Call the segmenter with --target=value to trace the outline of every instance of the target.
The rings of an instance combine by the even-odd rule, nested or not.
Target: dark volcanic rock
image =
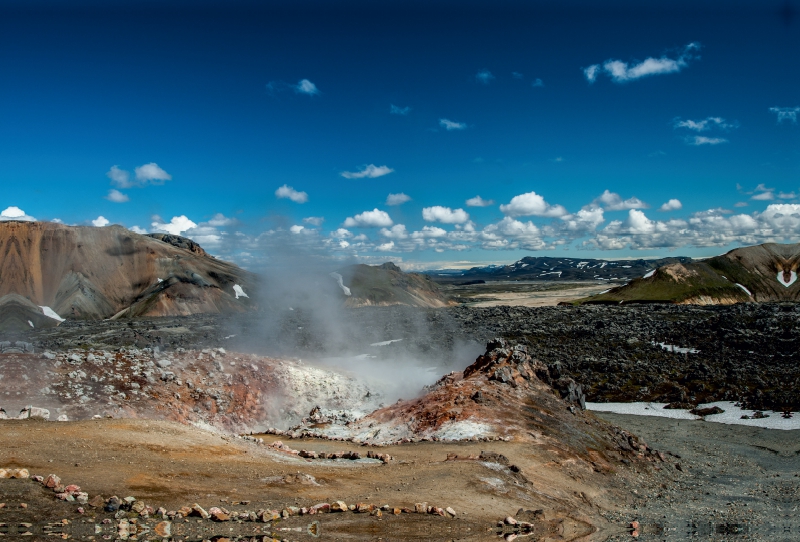
[[[368,352],[386,359],[419,359],[452,370],[461,370],[483,351],[483,344],[497,336],[527,347],[527,354],[539,362],[534,369],[537,378],[570,396],[570,378],[589,402],[646,401],[691,405],[718,400],[741,401],[747,409],[764,410],[800,409],[800,351],[800,305],[780,303],[748,304],[723,306],[644,305],[624,306],[449,308],[423,311],[409,307],[369,307],[343,311],[333,334],[310,315],[300,310],[246,315],[198,315],[190,317],[94,322],[66,322],[54,329],[31,330],[19,339],[32,343],[37,350],[87,346],[157,346],[163,349],[214,346],[259,352],[268,355],[339,355]],[[370,343],[400,338],[404,339],[383,347],[369,347]]]

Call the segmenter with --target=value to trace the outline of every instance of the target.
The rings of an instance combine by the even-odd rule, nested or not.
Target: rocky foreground
[[[158,346],[167,351],[182,347],[224,347],[278,356],[284,351],[306,359],[350,353],[375,356],[375,361],[410,360],[439,368],[441,374],[465,368],[481,353],[486,342],[498,336],[526,346],[530,356],[544,364],[553,383],[565,375],[581,385],[587,401],[651,401],[691,405],[718,400],[743,401],[748,408],[767,410],[800,409],[800,397],[795,392],[800,384],[800,353],[794,345],[800,343],[800,306],[792,303],[744,303],[731,306],[655,305],[619,306],[450,308],[423,311],[406,307],[372,307],[340,312],[334,322],[317,320],[311,311],[297,310],[244,317],[202,316],[143,320],[134,322],[63,323],[56,329],[34,331],[25,336],[38,351],[76,348],[86,345],[111,350],[134,345],[141,349]],[[377,348],[369,345],[388,340],[397,341]]]

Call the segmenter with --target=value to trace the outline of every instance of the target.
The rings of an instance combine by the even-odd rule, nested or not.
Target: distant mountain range
[[[482,267],[474,267],[467,270],[439,270],[426,272],[434,281],[442,283],[458,283],[478,280],[493,281],[530,281],[534,280],[565,281],[600,280],[626,282],[638,278],[659,267],[670,264],[693,262],[690,257],[675,257],[650,260],[641,259],[631,260],[606,260],[586,258],[580,259],[560,257],[525,257],[511,265],[499,266],[493,265]]]
[[[731,304],[741,302],[800,302],[800,283],[797,279],[797,272],[800,265],[800,244],[779,244],[769,243],[760,245],[735,249],[723,255],[705,260],[663,265],[624,286],[613,288],[604,293],[580,300],[575,303],[645,303],[649,302],[695,304]]]

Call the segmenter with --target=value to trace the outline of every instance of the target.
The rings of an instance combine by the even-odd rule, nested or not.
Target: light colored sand
[[[590,286],[584,286],[568,289],[547,291],[513,292],[478,294],[471,298],[476,301],[469,305],[476,307],[515,306],[537,307],[546,306],[554,306],[561,302],[574,300],[603,292],[608,289],[608,284],[598,284]]]

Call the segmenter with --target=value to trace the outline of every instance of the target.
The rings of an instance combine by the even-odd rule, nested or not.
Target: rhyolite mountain
[[[734,249],[725,254],[704,260],[664,265],[624,286],[614,288],[605,293],[582,299],[575,303],[611,303],[652,302],[694,304],[731,304],[741,302],[800,302],[800,284],[797,280],[797,270],[800,263],[800,244],[767,244]]]
[[[405,305],[432,308],[448,306],[448,301],[435,282],[427,275],[416,273],[406,273],[393,263],[388,262],[381,265],[373,266],[362,264],[352,265],[340,270],[338,274],[333,274],[336,281],[341,275],[346,307],[372,306]]]
[[[456,283],[476,280],[495,281],[531,281],[536,280],[561,281],[603,280],[614,281],[627,281],[639,277],[656,268],[667,264],[692,262],[690,257],[674,257],[648,260],[644,259],[628,260],[608,260],[585,258],[581,259],[562,257],[525,257],[512,264],[501,266],[493,265],[481,267],[474,267],[467,270],[446,270],[426,271],[436,282],[447,283]]]
[[[241,293],[253,293],[257,283],[255,275],[209,255],[198,245],[189,239],[165,234],[139,235],[120,226],[94,227],[76,227],[47,222],[0,221],[0,330],[56,325],[61,319],[97,319],[148,316],[169,316],[202,313],[226,313],[246,311],[252,308],[252,300]]]

